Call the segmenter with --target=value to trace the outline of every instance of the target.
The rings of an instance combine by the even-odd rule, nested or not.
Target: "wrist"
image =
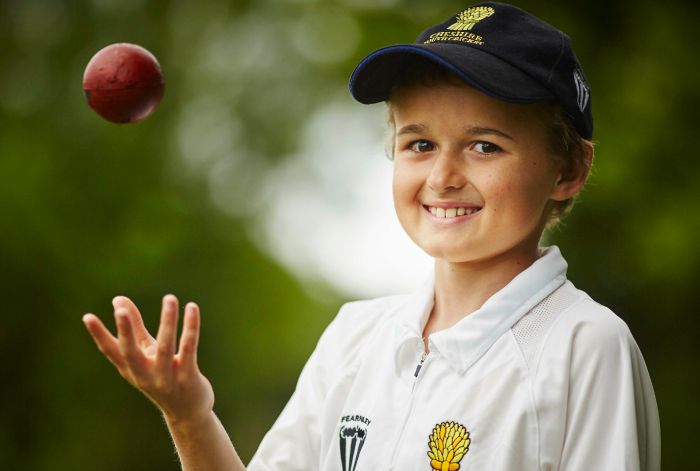
[[[216,420],[213,410],[208,410],[199,414],[195,414],[186,416],[179,416],[171,413],[163,412],[163,416],[167,426],[172,431],[177,431],[185,433],[190,433],[204,428],[209,424]]]

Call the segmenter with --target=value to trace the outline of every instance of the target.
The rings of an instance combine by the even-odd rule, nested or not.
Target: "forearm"
[[[200,327],[200,314],[198,306],[192,302],[186,305],[182,332],[177,353],[178,299],[172,295],[166,295],[163,299],[160,322],[157,337],[153,338],[144,326],[142,317],[135,304],[128,298],[119,295],[113,299],[114,313],[118,334],[116,339],[94,314],[83,315],[83,321],[102,353],[108,358],[127,381],[142,392],[162,411],[180,458],[183,471],[245,471],[245,467],[238,456],[223,426],[213,412],[214,394],[210,383],[198,368],[196,357]]]
[[[245,471],[244,465],[238,456],[228,435],[223,426],[212,411],[203,421],[196,424],[171,421],[166,417],[166,423],[175,444],[181,463],[183,471]]]

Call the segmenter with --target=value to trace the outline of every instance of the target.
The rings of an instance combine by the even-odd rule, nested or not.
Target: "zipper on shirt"
[[[427,356],[428,356],[428,352],[424,351],[421,356],[420,360],[416,368],[414,375],[415,378],[418,378],[419,373]]]
[[[405,430],[407,424],[412,414],[414,406],[414,398],[416,386],[418,382],[420,372],[430,352],[424,351],[421,356],[416,368],[414,375],[414,379],[412,383],[408,410],[406,414],[401,428],[398,435],[398,439],[396,443],[391,457],[390,470],[393,470],[395,465],[396,455],[400,446]]]

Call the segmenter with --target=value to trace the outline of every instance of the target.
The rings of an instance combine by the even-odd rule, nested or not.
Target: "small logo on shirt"
[[[367,431],[371,421],[365,417],[360,415],[348,415],[342,417],[340,421],[341,425],[339,431],[340,455],[343,471],[355,471],[360,453],[364,444],[367,435]]]
[[[426,454],[431,458],[430,464],[432,470],[443,471],[455,471],[460,469],[460,462],[464,456],[469,451],[470,439],[470,433],[465,426],[455,422],[443,422],[436,425],[429,437],[429,450]]]

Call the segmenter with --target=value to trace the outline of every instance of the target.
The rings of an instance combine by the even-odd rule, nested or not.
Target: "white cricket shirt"
[[[301,374],[294,394],[264,439],[248,467],[250,471],[332,470],[353,471],[471,470],[492,471],[587,471],[660,470],[660,437],[658,413],[652,385],[642,356],[625,322],[566,280],[566,264],[557,247],[548,247],[535,263],[486,301],[482,307],[449,328],[429,335],[429,353],[424,357],[421,335],[434,301],[433,281],[414,294],[347,303],[327,328]]]

